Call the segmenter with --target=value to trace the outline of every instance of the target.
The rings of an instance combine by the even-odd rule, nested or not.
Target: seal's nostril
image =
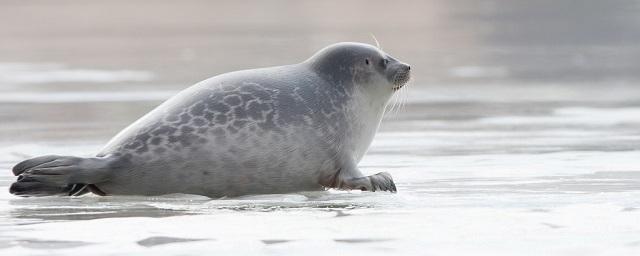
[[[410,70],[411,68],[411,66],[409,65],[407,65],[407,70]]]

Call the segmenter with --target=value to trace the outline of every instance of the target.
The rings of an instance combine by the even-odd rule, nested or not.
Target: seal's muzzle
[[[392,81],[393,87],[392,87],[394,91],[398,90],[404,86],[410,79],[410,67],[408,64],[402,63],[398,63],[398,67],[392,77]]]

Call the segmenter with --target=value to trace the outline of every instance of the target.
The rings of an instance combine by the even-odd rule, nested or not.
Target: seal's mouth
[[[393,87],[391,88],[395,91],[396,91],[400,89],[410,80],[411,76],[411,75],[409,70],[399,70],[394,75],[392,81]]]

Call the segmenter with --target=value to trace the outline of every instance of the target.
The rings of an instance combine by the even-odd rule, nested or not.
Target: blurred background
[[[640,209],[640,2],[636,0],[530,0],[318,1],[92,0],[0,0],[0,251],[7,254],[50,255],[50,251],[79,254],[210,254],[215,251],[227,255],[271,253],[281,255],[358,254],[433,255],[640,255]],[[176,197],[149,198],[143,197],[17,198],[5,192],[14,179],[8,169],[25,158],[46,154],[92,156],[117,132],[177,92],[203,79],[231,71],[301,62],[326,45],[346,40],[374,44],[373,33],[387,53],[412,65],[413,79],[393,101],[406,103],[386,116],[369,152],[359,165],[364,173],[391,172],[400,193],[396,194],[335,191],[216,200]]]
[[[637,1],[560,0],[546,1],[493,0],[487,1],[439,0],[417,1],[154,1],[137,0],[91,1],[19,1],[5,0],[0,3],[0,117],[2,121],[0,140],[65,139],[69,130],[79,128],[73,137],[106,138],[177,91],[213,75],[236,70],[295,63],[304,60],[320,48],[335,42],[354,41],[374,44],[371,34],[376,35],[384,50],[415,67],[410,102],[428,98],[447,101],[476,100],[487,97],[497,101],[522,100],[565,101],[637,100],[640,75],[640,8]],[[46,129],[41,125],[44,120],[48,121]],[[58,138],[57,131],[66,133]]]

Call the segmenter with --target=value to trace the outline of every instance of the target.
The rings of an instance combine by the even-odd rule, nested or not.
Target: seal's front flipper
[[[364,191],[387,191],[395,193],[397,190],[391,175],[387,172],[383,172],[369,176],[361,176],[360,172],[355,169],[352,172],[341,170],[329,179],[321,179],[320,184],[326,187],[349,190],[356,189]]]
[[[85,158],[69,156],[52,156],[44,156],[26,160],[16,165],[13,169],[13,173],[18,176],[17,181],[12,184],[10,188],[10,193],[22,196],[70,195],[78,195],[88,192],[87,185],[92,184],[106,180],[111,163],[110,158],[105,157],[95,158]]]
[[[369,176],[356,178],[346,179],[343,183],[343,187],[349,189],[359,189],[363,191],[373,191],[371,192],[380,191],[387,191],[395,193],[397,190],[394,182],[391,175],[386,172],[382,172],[377,174]]]
[[[370,179],[371,183],[371,190],[369,191],[387,191],[395,193],[397,190],[394,182],[392,177],[389,173],[385,172],[380,172],[380,173],[366,177]]]

